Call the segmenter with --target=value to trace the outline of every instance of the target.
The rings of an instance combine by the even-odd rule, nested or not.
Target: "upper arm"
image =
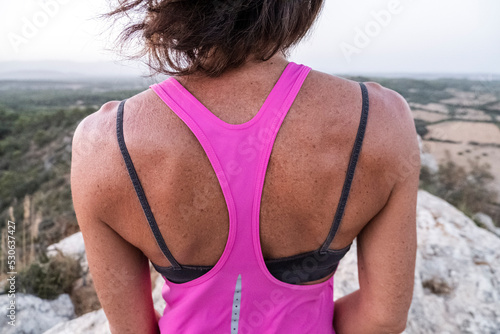
[[[102,220],[103,204],[107,196],[112,197],[113,194],[106,193],[106,168],[102,168],[106,158],[109,142],[106,128],[101,127],[108,115],[103,114],[106,110],[102,110],[89,116],[79,124],[73,139],[73,148],[71,170],[71,187],[75,212],[84,240],[89,267],[99,299],[109,321],[110,327],[113,333],[158,333],[158,326],[152,300],[149,264],[147,257],[138,249],[123,238],[107,224]],[[113,172],[111,167],[107,165],[107,169]]]
[[[411,303],[413,291],[416,251],[416,205],[420,167],[420,156],[414,123],[409,106],[399,94],[389,91],[385,106],[388,117],[393,118],[390,122],[391,133],[387,135],[385,140],[389,142],[387,175],[382,175],[388,182],[392,182],[392,189],[389,197],[385,205],[370,221],[357,237],[358,255],[358,267],[361,299],[374,319],[391,324],[406,324],[407,313]]]

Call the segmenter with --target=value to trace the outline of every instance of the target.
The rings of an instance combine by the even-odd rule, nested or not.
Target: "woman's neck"
[[[256,75],[259,76],[269,72],[273,67],[279,66],[284,68],[288,62],[288,61],[282,53],[277,53],[267,61],[255,60],[255,58],[249,58],[244,64],[237,68],[227,70],[218,77],[211,77],[204,74],[198,73],[182,76],[177,76],[176,79],[183,84],[192,84],[201,85],[206,82],[213,84],[220,81],[225,81],[225,82],[244,77],[252,77]]]

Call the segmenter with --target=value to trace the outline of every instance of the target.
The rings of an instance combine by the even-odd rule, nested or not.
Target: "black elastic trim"
[[[323,279],[335,272],[341,259],[347,252],[349,249],[348,247],[344,253],[330,253],[330,250],[325,254],[321,254],[319,250],[312,252],[306,256],[302,256],[287,260],[281,261],[266,261],[266,265],[269,272],[273,276],[280,281],[291,284],[301,284]]]
[[[286,283],[293,284],[300,284],[319,280],[327,277],[336,271],[340,261],[350,249],[351,245],[339,250],[328,250],[324,254],[317,250],[288,257],[283,258],[266,260],[265,262],[269,273],[279,280]]]
[[[150,227],[158,245],[165,256],[172,266],[174,271],[182,269],[169,250],[162,236],[155,219],[150,207],[138,176],[126,146],[123,133],[123,117],[124,107],[126,100],[123,100],[120,104],[118,110],[116,128],[119,147],[134,187]]]
[[[350,249],[351,245],[339,250],[328,250],[325,254],[321,254],[319,250],[312,251],[282,258],[265,260],[266,267],[271,275],[280,281],[291,284],[300,284],[315,281],[326,277],[335,272],[340,261]],[[152,262],[155,269],[168,280],[174,283],[186,283],[202,276],[209,272],[214,266],[201,266],[183,265],[181,271],[175,270],[171,267],[159,266]]]
[[[195,266],[183,265],[181,270],[176,270],[169,266],[170,267],[159,266],[152,262],[151,262],[156,271],[162,275],[171,282],[179,284],[182,283],[186,283],[202,276],[209,272],[214,266]]]
[[[341,222],[348,197],[357,162],[361,149],[368,117],[369,103],[369,98],[367,89],[364,83],[360,82],[359,83],[361,87],[363,104],[362,105],[362,109],[361,118],[353,148],[351,154],[346,177],[343,187],[341,195],[334,218],[334,220],[326,240],[320,249],[320,254],[325,254],[329,248],[337,232]]]

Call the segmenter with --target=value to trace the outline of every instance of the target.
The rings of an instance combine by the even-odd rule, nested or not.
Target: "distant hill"
[[[62,60],[47,60],[45,61],[16,61],[0,62],[0,81],[5,80],[34,80],[67,81],[104,78],[130,78],[150,75],[146,65],[135,62],[131,63],[106,61],[100,62],[77,62]],[[354,76],[376,78],[409,78],[425,80],[430,80],[444,78],[464,79],[485,81],[500,80],[500,74],[482,73],[388,73],[364,72],[362,73],[334,73],[340,76]]]
[[[82,62],[60,61],[50,60],[52,61],[44,61],[24,62],[18,61],[0,62],[0,80],[79,80],[101,78],[111,78],[138,77],[148,75],[148,71],[145,66],[139,68],[139,65],[123,64],[112,62],[90,62],[86,63]]]

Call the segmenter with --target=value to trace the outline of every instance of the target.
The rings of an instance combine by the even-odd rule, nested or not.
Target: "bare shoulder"
[[[116,117],[119,101],[113,101],[105,104],[97,111],[87,116],[80,122],[75,131],[72,144],[71,179],[71,188],[75,210],[82,214],[87,214],[100,217],[107,204],[107,200],[111,201],[111,195],[115,193],[112,188],[117,182],[116,164],[120,160],[116,136]]]
[[[87,163],[91,163],[102,158],[109,157],[110,154],[118,152],[117,136],[116,131],[117,113],[120,101],[109,101],[102,105],[100,109],[84,118],[79,124],[76,129],[73,138],[73,155],[77,158]],[[152,102],[154,99],[154,95],[149,89],[127,99],[126,104],[126,114],[123,119],[131,120],[132,124],[135,120],[141,119],[151,110]],[[135,127],[131,127],[130,131],[126,134],[130,138],[132,134],[136,134]]]
[[[103,154],[110,145],[111,134],[115,128],[117,109],[120,102],[118,101],[111,101],[106,103],[97,111],[84,118],[78,125],[74,133],[72,146],[73,162],[92,163],[99,155]]]
[[[406,137],[416,137],[416,131],[411,110],[407,102],[403,96],[397,92],[391,89],[385,87],[376,82],[364,82],[369,92],[370,103],[370,107],[385,122],[387,122],[391,129],[390,133],[394,134],[399,130],[398,135],[406,134]]]
[[[386,124],[385,130],[381,132],[399,136],[404,134],[409,138],[416,137],[416,132],[410,107],[404,97],[394,90],[387,88],[376,82],[364,82],[368,91],[371,123],[376,121],[377,125]],[[325,95],[328,95],[342,103],[346,107],[346,102],[352,102],[352,105],[361,104],[361,90],[359,82],[344,78],[316,71],[313,71],[313,84],[316,91],[320,92],[325,91]],[[387,132],[388,127],[392,130]]]
[[[128,176],[118,143],[117,132],[117,114],[120,101],[111,101],[106,103],[97,111],[87,116],[80,122],[75,131],[72,144],[71,183],[73,193],[100,201],[116,202],[116,196],[120,196],[123,182]],[[142,130],[155,123],[155,119],[151,117],[154,107],[155,96],[149,89],[127,99],[125,108],[124,121],[124,130],[128,150],[137,152],[136,147],[144,144],[144,138],[148,138],[148,133]]]
[[[377,166],[377,170],[384,170],[390,182],[394,185],[395,181],[403,175],[418,173],[420,169],[420,155],[416,130],[411,110],[405,98],[399,93],[376,82],[364,82],[368,92],[369,102],[369,110],[368,121],[363,144],[363,152],[365,161],[370,161],[372,166]],[[360,112],[362,104],[362,94],[359,82],[313,70],[308,82],[310,95],[317,96],[312,100],[337,112],[335,122],[343,124],[337,131],[343,132],[342,136],[350,136],[355,133],[359,123]]]
[[[87,135],[92,134],[94,130],[99,130],[98,127],[103,125],[103,120],[104,122],[106,118],[110,118],[116,115],[116,111],[120,102],[118,101],[109,101],[102,105],[100,109],[89,115],[84,118],[78,125],[75,131],[74,140],[79,140],[83,138]]]
[[[418,175],[420,171],[420,151],[418,145],[418,137],[412,113],[410,108],[405,98],[400,94],[375,82],[365,82],[366,86],[368,90],[370,102],[371,121],[378,128],[377,132],[377,136],[380,141],[379,146],[380,154],[385,156],[388,164],[386,176],[395,184],[404,181],[410,175]]]

